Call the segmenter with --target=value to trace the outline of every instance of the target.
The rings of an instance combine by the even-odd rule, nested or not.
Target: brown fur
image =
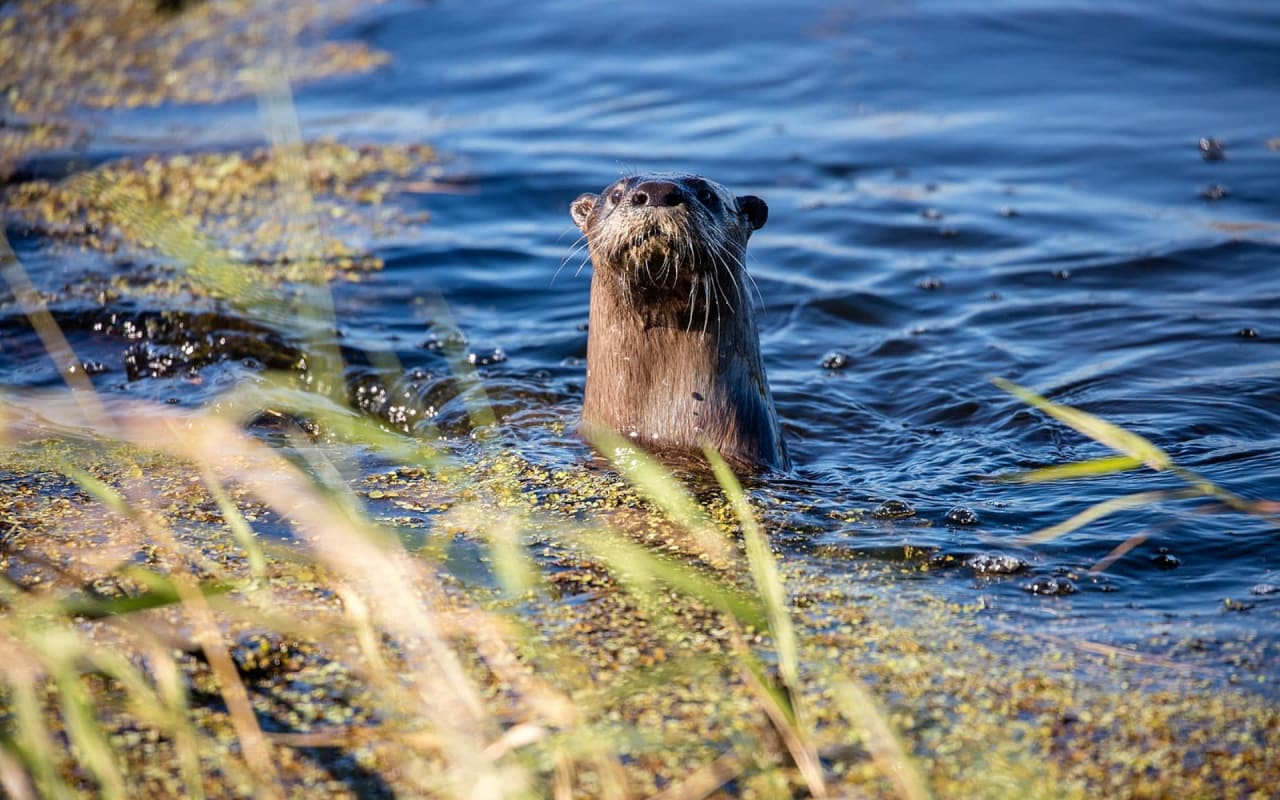
[[[612,429],[653,451],[698,451],[707,442],[738,467],[786,469],[789,462],[764,370],[743,262],[748,238],[767,219],[767,206],[756,197],[735,197],[719,185],[694,176],[639,176],[622,179],[600,195],[584,194],[572,205],[573,218],[585,235],[593,264],[586,388],[582,422],[588,433],[594,425]]]

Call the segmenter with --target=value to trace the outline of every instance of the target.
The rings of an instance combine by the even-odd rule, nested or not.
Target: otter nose
[[[630,194],[630,201],[632,205],[639,206],[662,207],[678,206],[685,202],[685,197],[682,189],[676,182],[653,180],[641,183],[633,188]]]

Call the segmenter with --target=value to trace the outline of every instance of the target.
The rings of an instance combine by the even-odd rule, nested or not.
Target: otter
[[[755,195],[736,196],[719,184],[695,175],[658,174],[623,177],[598,194],[584,193],[571,204],[571,217],[583,234],[593,267],[590,298],[586,383],[581,429],[588,437],[598,427],[616,431],[657,455],[700,452],[707,443],[740,470],[789,469],[790,463],[762,361],[744,264],[748,238],[768,220],[768,205]]]

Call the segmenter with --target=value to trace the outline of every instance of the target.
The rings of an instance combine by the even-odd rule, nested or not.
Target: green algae
[[[235,0],[213,3],[192,3],[180,13],[163,13],[152,0],[36,0],[8,6],[0,19],[0,74],[5,76],[0,109],[0,178],[5,178],[22,158],[41,151],[65,149],[84,141],[88,133],[84,123],[66,115],[79,109],[149,107],[169,103],[198,104],[216,103],[261,92],[270,79],[284,77],[296,83],[373,71],[387,62],[389,56],[357,40],[326,41],[316,35],[341,23],[365,5],[337,0],[293,4],[279,0]]]
[[[14,184],[3,190],[7,221],[19,228],[65,246],[108,254],[126,262],[158,256],[157,239],[182,226],[187,229],[179,243],[200,239],[259,280],[276,283],[301,280],[358,279],[359,273],[382,268],[380,259],[371,254],[372,243],[382,236],[401,235],[427,220],[425,214],[410,214],[387,202],[389,196],[420,185],[435,169],[432,148],[415,144],[355,147],[330,140],[317,140],[292,149],[198,153],[111,162],[59,181],[37,180]],[[154,274],[141,281],[119,275],[109,288],[116,294],[163,291],[164,281]],[[290,204],[280,202],[288,194],[281,186],[282,173],[297,168],[307,199]]]
[[[726,498],[703,486],[694,491],[733,548],[719,560],[701,558],[696,543],[617,475],[605,469],[550,469],[494,447],[449,471],[404,467],[368,473],[359,488],[373,516],[423,528],[421,558],[438,562],[448,549],[470,553],[486,568],[439,573],[428,591],[436,611],[487,623],[452,625],[446,635],[492,719],[543,731],[535,744],[513,750],[510,764],[535,785],[551,786],[565,757],[576,761],[570,783],[581,796],[598,796],[619,780],[636,797],[673,788],[717,765],[735,778],[731,795],[749,798],[804,786],[741,669],[742,643],[763,656],[772,651],[771,637],[669,587],[637,595],[595,551],[591,536],[619,536],[702,572],[707,582],[745,593],[752,590]],[[876,741],[850,715],[847,686],[863,686],[936,796],[1003,796],[1028,792],[1054,797],[1247,795],[1267,791],[1280,777],[1280,710],[1267,699],[1267,658],[1241,641],[1227,671],[1172,642],[1161,656],[1028,633],[996,608],[947,604],[911,581],[919,564],[857,559],[840,562],[791,557],[784,549],[777,558],[798,645],[798,697],[808,716],[831,791],[896,797],[895,787],[871,755]],[[0,502],[4,574],[34,597],[59,596],[122,580],[121,564],[241,582],[242,589],[216,601],[221,631],[268,736],[286,793],[339,796],[402,792],[451,794],[445,756],[423,759],[427,772],[402,783],[403,738],[428,733],[398,712],[380,683],[406,667],[399,646],[384,640],[376,670],[343,617],[342,576],[310,562],[304,548],[268,545],[265,579],[258,582],[208,490],[188,462],[132,448],[43,440],[0,457],[6,487]],[[171,658],[185,678],[209,796],[240,796],[251,792],[214,676],[185,631],[184,608],[179,605],[145,613],[163,619]],[[159,796],[179,785],[182,774],[173,741],[129,713],[127,693],[90,673],[83,680],[136,796]],[[179,547],[161,547],[105,511],[57,469],[59,459],[74,459],[85,470],[125,493],[174,532]],[[514,594],[496,574],[488,541],[505,525],[515,532],[532,577]],[[109,620],[75,619],[75,629],[127,652],[147,652],[134,632]],[[250,521],[269,515],[261,500],[234,483],[229,494]],[[768,532],[787,514],[756,491],[755,508]],[[64,724],[50,693],[45,722],[55,732]],[[75,778],[75,760],[63,760],[67,778],[88,793],[95,784]],[[531,698],[542,692],[561,697],[556,714]],[[510,655],[497,657],[490,638],[498,629]]]

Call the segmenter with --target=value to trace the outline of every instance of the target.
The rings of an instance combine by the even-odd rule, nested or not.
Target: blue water
[[[834,549],[885,555],[908,544],[952,555],[1013,554],[1030,564],[1022,574],[994,579],[957,565],[929,573],[933,591],[969,602],[981,597],[1011,610],[1134,640],[1170,620],[1280,635],[1280,596],[1253,592],[1257,584],[1280,584],[1280,526],[1197,502],[1167,503],[1116,514],[1049,544],[1026,549],[1013,540],[1105,499],[1181,484],[1148,471],[1039,487],[986,481],[993,474],[1106,455],[1108,451],[1023,406],[988,382],[1003,376],[1147,436],[1184,466],[1246,497],[1280,499],[1280,143],[1280,48],[1280,7],[1273,3],[924,2],[887,4],[684,2],[674,14],[640,2],[441,2],[374,7],[338,32],[391,53],[391,63],[371,75],[301,86],[295,98],[304,135],[379,142],[424,141],[438,147],[453,193],[405,192],[394,202],[432,215],[422,231],[373,243],[388,269],[359,284],[336,287],[344,346],[395,354],[407,370],[439,368],[438,356],[422,349],[428,322],[412,300],[441,295],[475,352],[503,349],[508,360],[479,370],[510,426],[504,434],[534,459],[554,460],[561,440],[540,434],[531,420],[573,420],[581,403],[589,273],[570,253],[578,234],[567,215],[570,201],[633,170],[694,171],[770,203],[769,223],[752,240],[749,267],[759,287],[761,343],[796,470],[755,490],[814,508],[771,524],[794,558],[823,558]],[[87,156],[253,145],[264,135],[254,103],[97,114]],[[175,392],[168,379],[125,385],[119,343],[74,336],[108,367],[102,387],[165,400]],[[0,343],[0,383],[30,386],[54,383],[53,370],[18,357],[24,335],[15,326]],[[837,522],[832,517],[888,499],[908,502],[918,514],[906,521]],[[1047,577],[1067,577],[1080,591],[1068,597],[1037,597],[1026,585]],[[60,268],[40,241],[22,241],[23,261],[48,276]],[[1086,571],[1133,536],[1145,540],[1097,576]],[[179,399],[197,405],[225,388],[224,372]],[[944,516],[956,504],[977,512],[977,526],[946,526]],[[1224,159],[1205,158],[1201,138],[1222,142]],[[843,370],[819,366],[833,350],[849,356]],[[1253,606],[1244,613],[1224,610],[1225,597]]]

